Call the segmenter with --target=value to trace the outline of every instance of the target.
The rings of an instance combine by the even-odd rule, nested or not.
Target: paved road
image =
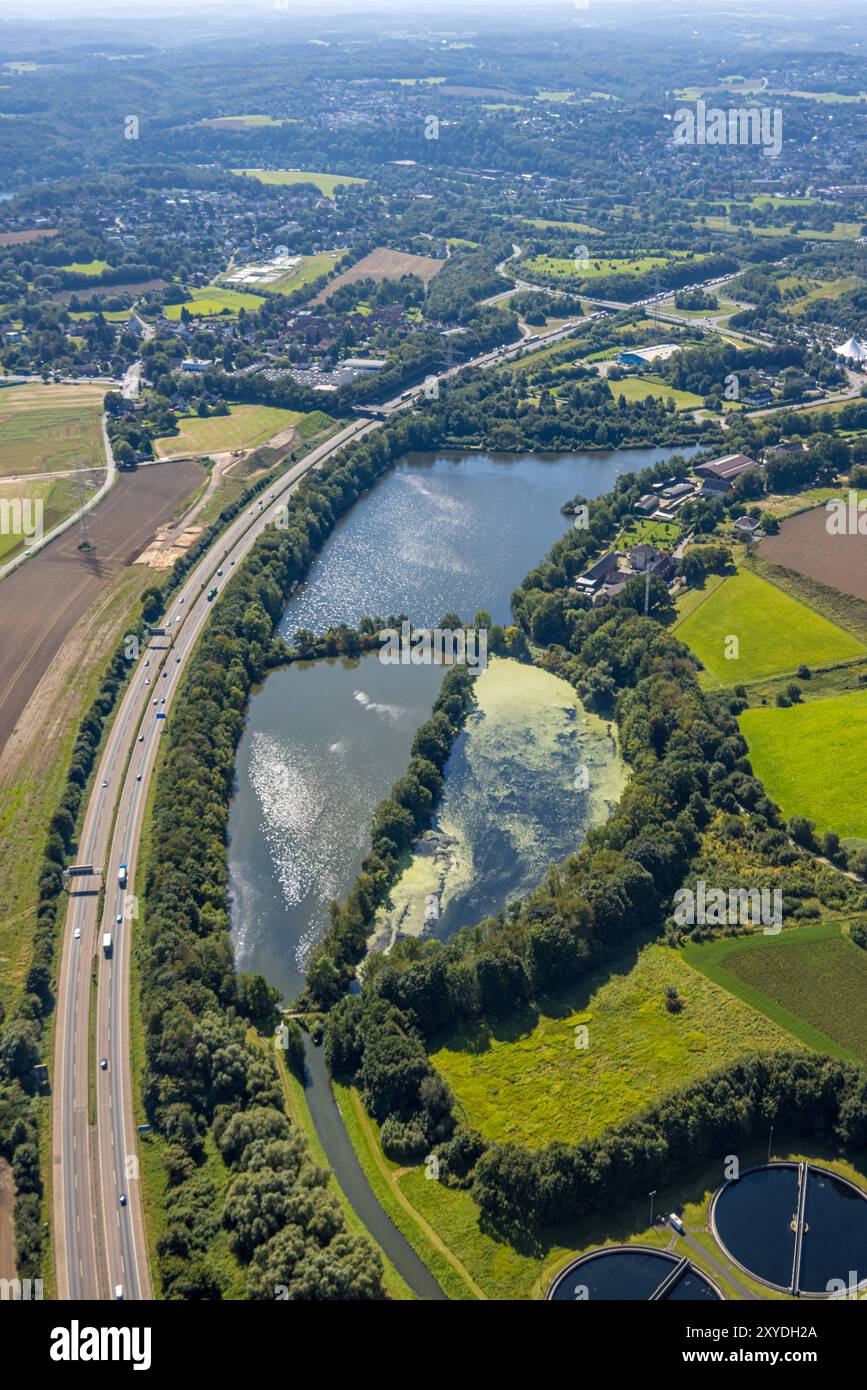
[[[129,1042],[129,972],[139,839],[163,721],[157,714],[169,715],[182,670],[212,609],[206,591],[222,584],[274,518],[274,508],[292,492],[305,472],[317,467],[349,441],[379,427],[382,420],[361,420],[346,427],[286,472],[268,495],[236,518],[189,575],[173,599],[166,624],[171,636],[153,638],[122,698],[94,778],[81,835],[78,862],[104,870],[104,883],[97,875],[72,879],[60,966],[53,1085],[53,1207],[58,1294],[59,1299],[112,1298],[119,1285],[124,1299],[152,1298],[137,1166]],[[494,350],[439,375],[441,382],[469,366],[489,367],[522,354],[524,344]],[[426,390],[423,382],[381,407],[385,418],[407,407]],[[567,336],[568,326],[540,336],[532,349]],[[92,991],[96,991],[94,1048],[90,1044]],[[118,865],[127,865],[127,888],[118,885]],[[112,937],[109,956],[101,949],[105,933]]]
[[[235,520],[178,591],[171,608],[172,646],[159,637],[141,654],[136,672],[124,695],[97,768],[80,841],[79,863],[105,867],[105,891],[101,915],[97,876],[72,879],[60,967],[54,1079],[54,1210],[59,1298],[107,1298],[121,1284],[125,1298],[151,1297],[138,1183],[134,1163],[136,1151],[128,1046],[129,954],[133,905],[116,881],[119,863],[128,864],[128,891],[134,894],[138,839],[162,722],[156,713],[169,713],[181,670],[212,608],[206,597],[218,567],[228,571],[244,557],[274,513],[273,505],[289,494],[302,476],[350,439],[377,427],[376,421],[358,421],[322,445],[284,475],[273,490],[274,503],[253,506]],[[97,989],[95,1050],[90,1050],[90,1006],[92,987]],[[113,938],[110,958],[104,955],[100,942],[105,931]],[[96,1126],[89,1124],[89,1103],[95,1106]],[[107,1059],[107,1070],[100,1070],[98,1058]]]
[[[82,506],[42,537],[36,538],[17,556],[0,567],[0,581],[26,560],[74,525],[79,520],[83,513],[91,511],[111,489],[117,476],[117,471],[113,452],[107,431],[105,414],[100,422],[106,463],[105,468],[106,476],[99,488]]]

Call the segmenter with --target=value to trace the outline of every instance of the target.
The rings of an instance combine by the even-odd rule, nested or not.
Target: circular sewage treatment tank
[[[815,1165],[779,1162],[752,1168],[720,1187],[711,1204],[711,1225],[717,1240],[733,1263],[757,1279],[782,1291],[822,1297],[842,1287],[867,1281],[867,1194],[848,1181]]]
[[[546,1295],[548,1301],[650,1301],[655,1295],[660,1301],[721,1300],[723,1296],[709,1278],[688,1262],[677,1256],[651,1247],[635,1246],[614,1246],[592,1252],[570,1263],[554,1279]],[[668,1279],[673,1281],[668,1288],[662,1289]],[[682,1265],[676,1279],[672,1278]]]

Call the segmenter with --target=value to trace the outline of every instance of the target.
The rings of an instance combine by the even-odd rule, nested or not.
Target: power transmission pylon
[[[84,489],[83,472],[79,471],[76,476],[77,480],[79,504],[79,519],[81,538],[77,549],[88,551],[93,547],[90,539],[88,515],[85,505],[86,500]]]

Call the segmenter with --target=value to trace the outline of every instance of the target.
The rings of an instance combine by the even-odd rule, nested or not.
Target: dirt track
[[[768,537],[761,542],[758,552],[762,558],[867,601],[867,539],[862,535],[830,535],[826,528],[828,514],[823,506],[795,516],[783,522],[778,535]]]
[[[82,534],[76,525],[13,572],[0,585],[0,751],[4,747],[36,687],[78,619],[108,582],[140,553],[160,523],[166,522],[202,480],[203,470],[193,462],[148,467],[135,473],[121,474],[115,487],[89,516],[90,537],[95,549],[87,555],[77,549]]]
[[[15,1191],[11,1167],[6,1159],[0,1158],[0,1279],[12,1279],[16,1278],[14,1213]]]

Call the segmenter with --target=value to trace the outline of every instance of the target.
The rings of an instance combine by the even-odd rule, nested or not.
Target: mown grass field
[[[768,238],[793,236],[801,240],[847,241],[857,238],[860,233],[860,224],[851,222],[835,222],[831,230],[817,230],[804,227],[795,231],[791,230],[795,225],[794,221],[786,225],[764,225],[751,222],[746,224],[750,232],[759,237]],[[697,220],[696,226],[712,231],[733,233],[741,230],[740,225],[730,222],[728,218],[719,215],[709,214]]]
[[[689,964],[816,1050],[862,1062],[867,1061],[867,953],[849,941],[841,922],[827,922],[784,930],[778,937],[759,934],[686,945],[683,953]]]
[[[204,418],[196,416],[180,417],[178,421],[179,434],[164,437],[155,441],[156,452],[162,457],[185,453],[207,453],[260,445],[282,430],[298,425],[305,418],[302,412],[261,405],[240,404],[231,406],[228,415],[214,415]]]
[[[109,268],[109,263],[103,260],[94,260],[87,263],[71,263],[65,266],[61,267],[61,270],[91,277],[96,277],[100,275]]]
[[[598,229],[586,223],[571,221],[561,221],[546,219],[528,219],[530,225],[542,229],[551,228],[557,230],[564,230],[587,235],[599,235]]]
[[[234,174],[251,176],[263,183],[273,185],[311,184],[327,197],[333,199],[337,188],[355,184],[364,184],[368,180],[358,177],[317,172],[290,170],[268,170],[248,168],[232,170]]]
[[[867,600],[767,559],[760,550],[753,549],[744,556],[742,568],[756,574],[795,599],[829,620],[833,624],[854,635],[867,645]]]
[[[863,657],[867,649],[858,639],[750,571],[742,570],[708,591],[705,600],[675,625],[676,635],[694,651],[706,668],[706,684],[729,686],[795,670],[802,662],[814,667]],[[735,650],[728,639],[737,638],[737,657],[727,658],[726,650]]]
[[[38,523],[37,504],[42,506],[41,526],[43,534],[47,534],[80,506],[77,477],[60,477],[56,479],[44,478],[11,483],[0,479],[0,564],[7,562],[28,546],[33,538],[34,523]],[[89,498],[105,477],[101,471],[83,474],[85,498]],[[5,502],[21,502],[23,525],[20,532],[13,524],[14,513],[9,514],[1,505]],[[30,510],[25,509],[29,502]]]
[[[188,291],[190,298],[182,304],[167,305],[163,311],[166,318],[173,321],[180,321],[183,308],[193,317],[212,317],[220,315],[236,315],[241,307],[248,311],[257,309],[264,301],[262,296],[216,285],[212,285],[201,288],[194,288]]]
[[[0,390],[0,478],[105,465],[100,425],[104,388],[91,386],[29,385]]]
[[[867,763],[863,754],[867,737],[867,689],[785,707],[749,708],[738,717],[755,773],[787,816],[797,814],[813,820],[820,831],[834,830],[843,837],[867,838]]]
[[[555,1140],[573,1142],[599,1134],[609,1125],[623,1123],[666,1093],[751,1051],[777,1050],[794,1045],[790,1036],[696,971],[675,950],[652,944],[544,1002],[540,1011],[515,1016],[496,1029],[457,1030],[437,1043],[431,1058],[455,1092],[471,1123],[490,1139],[516,1142],[537,1148]],[[668,986],[675,987],[684,1004],[681,1013],[670,1013],[664,1004]],[[576,1027],[588,1028],[588,1047],[576,1047]]]
[[[289,122],[283,119],[261,114],[239,114],[205,119],[195,123],[200,126],[230,129],[234,127],[239,129],[264,127],[278,127]]]
[[[653,544],[662,547],[673,544],[681,534],[681,527],[675,522],[655,521],[648,518],[640,518],[630,521],[622,530],[615,543],[615,548],[643,543]]]
[[[632,258],[591,258],[586,266],[578,269],[574,258],[548,256],[543,254],[520,262],[520,269],[537,278],[551,277],[581,281],[617,275],[639,275],[656,268],[663,269],[669,262],[666,256],[644,256]]]
[[[789,302],[785,307],[787,313],[794,315],[800,315],[816,301],[822,299],[837,299],[846,293],[857,289],[864,283],[860,276],[851,275],[841,277],[837,280],[819,281],[811,281],[812,287],[801,298]]]
[[[117,323],[129,321],[132,316],[132,311],[128,309],[111,311],[104,310],[100,312],[105,321]],[[96,311],[74,311],[69,314],[71,321],[86,321],[96,317]]]
[[[631,376],[619,381],[608,382],[615,399],[622,394],[628,402],[643,401],[651,397],[665,402],[669,400],[674,401],[676,410],[696,409],[703,405],[703,398],[692,392],[673,388],[656,378],[651,377]]]

